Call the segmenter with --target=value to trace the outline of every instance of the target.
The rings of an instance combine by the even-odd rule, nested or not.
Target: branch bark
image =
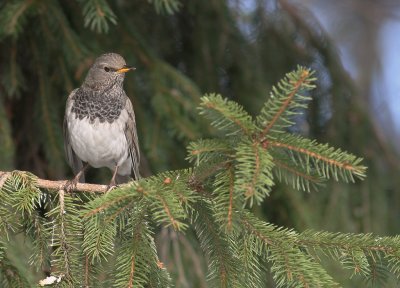
[[[52,190],[56,190],[58,191],[63,189],[68,180],[49,180],[37,178],[35,179],[37,188],[42,188]],[[106,185],[95,184],[85,183],[77,183],[76,187],[71,191],[78,192],[103,193],[107,191],[108,186]],[[11,176],[12,172],[0,171],[0,188],[3,186],[7,179],[7,178]],[[25,173],[25,171],[20,171],[21,173]]]

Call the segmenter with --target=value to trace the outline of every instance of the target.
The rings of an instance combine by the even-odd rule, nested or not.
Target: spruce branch
[[[171,15],[178,11],[181,5],[181,4],[179,0],[148,0],[149,3],[153,3],[154,6],[157,13],[166,13]]]
[[[82,245],[82,238],[83,224],[79,215],[78,208],[80,203],[70,194],[61,189],[57,194],[57,203],[53,209],[46,213],[46,217],[52,220],[48,223],[52,223],[47,228],[49,233],[51,233],[51,247],[53,247],[53,251],[51,255],[52,261],[52,266],[54,270],[63,275],[66,282],[71,285],[75,283],[80,283],[77,276],[80,270],[81,265],[80,252],[80,248]]]
[[[89,287],[90,283],[89,268],[90,264],[89,262],[89,258],[87,254],[85,254],[84,259],[85,259],[84,266],[85,267],[84,270],[84,285],[87,287]]]
[[[240,132],[249,135],[255,130],[255,126],[250,115],[245,111],[243,107],[234,101],[230,101],[218,94],[209,94],[201,97],[200,110],[200,114],[211,120],[211,125],[219,129],[225,131],[229,135],[234,135]]]
[[[127,212],[129,216],[123,230],[120,230],[121,244],[117,249],[117,256],[115,268],[115,281],[113,287],[146,287],[146,284],[150,282],[157,283],[158,287],[169,287],[169,277],[165,275],[165,269],[157,266],[159,262],[156,251],[152,233],[148,219],[148,203],[145,201],[139,201],[133,209]],[[154,280],[149,281],[150,277]]]
[[[5,203],[0,209],[0,231],[8,236],[8,232],[18,230],[25,226],[30,228],[35,227],[35,220],[37,213],[35,209],[39,202],[42,195],[40,191],[34,184],[33,181],[34,176],[30,173],[20,173],[12,172],[8,178],[7,175],[0,175],[0,194],[0,201]],[[19,217],[15,217],[11,211],[15,211]]]
[[[160,195],[160,196],[157,197],[160,201],[161,202],[164,209],[164,211],[167,216],[169,220],[169,221],[174,228],[174,229],[179,230],[181,226],[180,222],[176,220],[174,216],[171,212],[171,210],[167,202],[167,198],[164,197]],[[154,207],[154,212],[152,213],[157,213],[158,209],[157,208],[159,207]]]
[[[18,1],[9,1],[0,11],[0,39],[7,36],[12,36],[17,38],[19,33],[21,32],[24,24],[28,15],[31,11],[34,11],[33,6],[38,4],[32,0],[20,0]]]
[[[187,209],[199,198],[190,187],[190,182],[194,173],[192,169],[188,169],[186,170],[180,170],[161,173],[155,176],[150,177],[138,182],[140,192],[145,198],[149,200],[150,204],[149,208],[152,213],[153,219],[159,223],[162,224],[172,225],[176,230],[183,230],[187,228],[187,224],[183,221],[188,218]]]
[[[361,179],[365,178],[366,167],[360,164],[362,159],[343,151],[340,149],[335,149],[326,144],[320,144],[313,140],[306,139],[300,136],[283,133],[279,139],[273,140],[266,139],[261,143],[266,150],[273,148],[283,149],[291,153],[290,155],[292,162],[304,168],[307,172],[315,171],[320,176],[327,179],[333,177],[336,181],[343,180],[346,182],[355,182],[353,175]]]
[[[259,142],[254,140],[250,142],[246,139],[236,147],[236,157],[235,186],[236,193],[240,193],[244,194],[246,202],[247,200],[251,207],[255,203],[260,204],[265,197],[268,196],[272,186],[274,185],[272,171],[274,165],[272,156],[266,151],[262,147]]]
[[[253,242],[264,255],[268,255],[267,260],[272,263],[271,271],[278,287],[285,287],[289,286],[298,287],[338,287],[331,277],[319,264],[314,261],[312,257],[302,252],[293,244],[296,238],[296,232],[286,229],[278,228],[272,225],[259,220],[249,213],[247,212],[242,214],[242,223],[245,231]]]
[[[249,235],[254,242],[261,250],[278,253],[280,258],[284,250],[286,254],[289,249],[297,249],[292,251],[298,258],[296,261],[302,262],[301,258],[297,251],[303,251],[309,260],[306,261],[314,261],[321,262],[322,260],[316,253],[340,262],[343,266],[352,270],[354,274],[362,274],[367,277],[376,270],[375,266],[380,265],[383,258],[386,262],[386,265],[392,273],[399,277],[400,271],[400,237],[377,237],[370,234],[362,234],[336,233],[308,230],[299,234],[293,230],[283,229],[275,226],[258,220],[248,212],[244,212],[241,216],[241,220],[245,233]],[[272,257],[268,257],[269,261],[276,259],[281,265],[286,265],[285,271],[287,271],[286,279],[294,282],[293,271],[301,272],[291,264],[293,254],[287,254],[284,260]],[[302,266],[308,266],[303,261]],[[279,249],[283,249],[281,254]],[[289,245],[285,248],[281,248],[287,245]],[[300,278],[305,279],[302,275]]]
[[[301,109],[306,109],[306,103],[311,100],[311,97],[302,95],[303,93],[312,89],[315,87],[313,83],[316,78],[312,78],[313,72],[308,69],[299,66],[296,70],[287,74],[277,85],[277,87],[273,86],[271,94],[268,100],[264,105],[259,115],[256,120],[256,122],[260,131],[259,137],[262,139],[272,132],[280,132],[294,124],[289,118],[302,113]]]
[[[242,265],[242,273],[241,278],[243,287],[252,287],[256,288],[261,287],[267,287],[267,276],[265,272],[266,264],[264,260],[260,257],[261,253],[257,249],[257,248],[249,238],[242,235],[238,235],[235,240],[240,244],[237,245],[238,251],[235,252],[235,255],[238,255]]]
[[[216,287],[229,287],[239,282],[240,268],[238,260],[232,253],[234,249],[232,246],[234,243],[230,237],[232,237],[221,232],[213,216],[212,208],[205,201],[197,204],[191,218],[193,227],[200,242],[202,250],[206,253],[208,261],[208,272],[207,279],[209,283]]]
[[[259,204],[269,193],[274,183],[274,174],[279,180],[291,184],[295,189],[310,191],[310,186],[315,187],[325,179],[334,178],[334,179],[354,182],[355,177],[362,179],[365,175],[366,167],[360,165],[361,159],[343,151],[320,144],[315,141],[285,132],[286,128],[294,124],[292,117],[302,113],[311,97],[303,95],[314,87],[313,71],[299,66],[296,71],[287,74],[285,78],[277,84],[277,88],[273,88],[271,95],[256,119],[257,128],[250,115],[239,105],[216,94],[208,94],[202,98],[200,113],[212,120],[212,125],[224,131],[227,136],[222,140],[218,139],[198,140],[190,144],[188,159],[198,165],[207,163],[209,164],[219,158],[225,158],[227,165],[235,165],[235,186],[236,194],[241,193],[245,195],[245,199],[250,206],[255,202]],[[243,136],[239,140],[239,135]]]
[[[87,203],[85,208],[81,213],[83,217],[89,217],[103,212],[106,210],[108,210],[112,216],[118,211],[122,212],[121,208],[135,200],[135,198],[141,198],[134,189],[130,189],[126,187],[120,187],[119,189],[115,189],[110,191],[100,198],[96,198],[88,203]]]
[[[35,186],[34,179],[34,175],[30,173],[12,173],[12,177],[9,178],[4,184],[4,191],[14,195],[12,200],[13,202],[12,206],[19,212],[29,215],[33,213],[35,208],[40,201],[41,193],[39,189]]]
[[[311,191],[311,187],[315,187],[321,184],[323,180],[320,176],[310,171],[307,172],[304,168],[295,164],[291,165],[287,163],[290,161],[281,161],[274,157],[273,161],[275,165],[273,171],[277,178],[280,182],[284,182],[289,185],[291,185],[294,189],[301,190],[309,192]]]
[[[83,6],[84,24],[85,27],[90,27],[91,30],[95,30],[98,33],[107,33],[109,29],[109,22],[115,25],[117,22],[116,16],[108,4],[106,0],[87,0]]]
[[[233,152],[233,148],[231,143],[224,139],[200,139],[195,141],[190,142],[187,149],[188,153],[187,160],[198,165],[203,162],[207,162],[212,159],[218,155],[222,155],[224,157],[232,156]]]
[[[221,226],[225,227],[226,232],[232,232],[233,226],[237,220],[235,211],[236,207],[240,203],[237,198],[241,196],[235,193],[234,173],[234,169],[231,164],[226,170],[222,170],[216,174],[215,179],[214,185],[215,189],[213,193],[215,198],[214,197],[215,205],[215,214],[216,220],[221,222]]]
[[[29,265],[35,265],[39,270],[39,268],[43,271],[47,270],[50,263],[50,254],[51,252],[49,248],[50,238],[51,234],[47,228],[47,223],[44,217],[43,217],[36,211],[29,219],[27,226],[27,232],[28,236],[32,239],[33,245],[33,250],[29,259]]]
[[[106,215],[98,213],[95,217],[89,217],[85,218],[84,226],[83,241],[82,248],[86,258],[92,263],[99,262],[104,259],[105,261],[108,256],[113,254],[114,250],[113,248],[113,244],[116,234],[116,226],[114,222],[110,223],[106,223]],[[86,267],[89,264],[85,263]]]

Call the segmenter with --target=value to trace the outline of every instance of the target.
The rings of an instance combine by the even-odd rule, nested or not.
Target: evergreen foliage
[[[105,0],[90,0],[88,1],[82,1],[83,6],[84,26],[96,31],[99,33],[108,32],[109,28],[109,22],[116,25],[116,17],[114,13],[111,9],[108,4]]]
[[[393,155],[378,139],[370,121],[360,107],[357,97],[329,41],[315,23],[286,1],[256,1],[253,11],[245,14],[234,8],[242,1],[180,1],[174,0],[114,1],[11,0],[0,2],[0,159],[1,170],[19,169],[31,171],[42,178],[65,179],[70,170],[66,167],[62,150],[61,124],[66,96],[81,83],[94,58],[101,53],[112,51],[121,53],[139,72],[125,80],[127,93],[133,100],[145,165],[144,175],[154,175],[102,195],[39,189],[34,174],[16,171],[0,180],[0,287],[31,287],[50,274],[59,277],[58,287],[170,287],[207,287],[202,278],[205,273],[210,287],[353,287],[362,285],[359,280],[383,286],[390,277],[399,278],[399,237],[378,237],[371,234],[324,232],[318,229],[337,231],[379,231],[383,234],[398,233],[398,194],[398,172]],[[270,88],[286,72],[299,63],[317,70],[319,81],[309,69],[299,68]],[[367,179],[361,159],[323,142],[364,155],[369,168]],[[175,171],[185,165],[185,147],[193,168]],[[304,194],[295,190],[314,191],[324,184],[324,192]],[[194,115],[199,103],[200,111],[211,124]],[[87,177],[96,183],[105,177],[101,174]],[[332,181],[352,182],[358,178],[365,180],[352,185]],[[201,91],[217,91],[222,94],[207,94],[201,98]],[[264,97],[266,89],[271,91],[269,97]],[[318,91],[310,91],[317,84]]]
[[[270,263],[269,270],[276,287],[340,287],[324,266],[327,260],[333,260],[356,275],[361,275],[367,279],[378,278],[384,267],[396,276],[400,278],[400,237],[377,237],[370,234],[353,234],[306,231],[301,233],[265,222],[256,217],[249,207],[262,202],[278,180],[293,181],[291,174],[298,178],[296,188],[305,188],[301,183],[313,182],[315,176],[319,182],[330,179],[347,181],[365,177],[365,168],[360,159],[346,152],[286,132],[298,108],[304,108],[305,93],[313,88],[313,72],[299,66],[296,71],[289,73],[273,92],[255,120],[238,104],[214,94],[206,95],[201,99],[200,110],[220,132],[219,137],[191,142],[188,149],[188,158],[195,166],[190,169],[165,172],[133,182],[102,195],[90,195],[86,193],[41,190],[37,188],[36,177],[29,173],[16,171],[9,175],[0,191],[1,235],[14,236],[16,232],[22,232],[32,239],[31,264],[38,269],[50,268],[52,276],[61,277],[58,287],[94,286],[102,287],[171,287],[170,275],[159,260],[153,233],[159,227],[170,227],[184,233],[194,232],[207,259],[207,280],[210,287],[262,287],[266,285],[265,262]],[[0,278],[6,287],[24,287],[29,285],[17,269],[9,263],[4,245],[8,239],[3,237],[0,249]],[[15,213],[20,217],[15,223],[10,216]],[[277,166],[279,178],[273,175]],[[100,282],[98,277],[106,277],[106,281]],[[45,214],[38,212],[46,206]]]
[[[154,6],[157,13],[165,13],[172,14],[179,10],[180,5],[180,1],[176,0],[148,0],[151,4],[152,2]]]

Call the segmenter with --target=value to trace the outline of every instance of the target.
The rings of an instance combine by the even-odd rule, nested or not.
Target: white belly
[[[107,167],[113,171],[117,165],[120,166],[118,170],[118,174],[123,175],[129,175],[131,168],[130,160],[128,157],[128,147],[124,132],[126,115],[122,112],[119,118],[114,122],[110,124],[107,121],[102,123],[97,119],[94,123],[90,124],[89,119],[85,118],[81,120],[77,119],[74,114],[70,115],[68,122],[68,126],[71,144],[73,149],[80,159],[87,163],[91,166],[96,168],[103,167]]]

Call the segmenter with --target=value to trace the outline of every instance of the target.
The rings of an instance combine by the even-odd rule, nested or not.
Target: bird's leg
[[[109,185],[108,184],[107,192],[111,191],[113,189],[117,186],[115,180],[118,170],[119,166],[117,165],[116,164],[114,172]]]
[[[76,189],[77,183],[78,183],[80,178],[85,171],[89,166],[89,165],[87,162],[75,176],[73,179],[67,181],[63,188],[64,188],[65,191],[70,192]]]

